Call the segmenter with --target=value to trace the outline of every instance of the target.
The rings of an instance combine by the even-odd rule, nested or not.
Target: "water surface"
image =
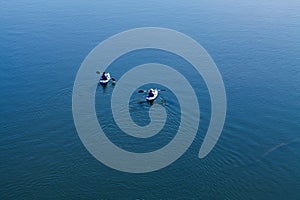
[[[1,0],[0,5],[0,81],[0,110],[1,153],[0,160],[0,199],[73,199],[77,198],[100,199],[300,199],[300,140],[299,136],[300,124],[300,78],[300,3],[296,1],[233,1],[163,1],[142,2],[138,1],[60,1],[9,1]],[[125,30],[145,26],[155,26],[169,28],[185,33],[204,46],[217,65],[223,78],[226,89],[228,102],[226,122],[220,139],[211,153],[203,159],[198,159],[197,155],[208,126],[210,117],[210,102],[207,89],[201,77],[196,76],[185,61],[166,52],[151,50],[132,53],[119,58],[109,67],[117,79],[133,66],[150,62],[156,62],[172,66],[182,72],[196,89],[201,108],[201,116],[200,127],[195,140],[187,152],[178,160],[168,167],[152,173],[142,174],[128,174],[108,168],[90,155],[81,142],[77,134],[73,120],[71,105],[72,88],[77,71],[85,57],[98,43],[115,34]],[[166,125],[166,132],[144,141],[131,138],[110,126],[104,127],[109,131],[108,136],[118,145],[131,151],[142,152],[154,150],[164,145],[173,138],[180,119],[178,112],[178,103],[171,93],[167,92],[160,95],[166,102],[165,106],[173,123]],[[147,111],[150,105],[143,103],[139,94],[132,96],[129,106],[134,120],[142,126],[148,123]],[[100,111],[106,109],[114,86],[108,86],[105,91],[102,87],[97,87],[96,100],[96,108],[99,120],[110,120],[101,118]]]

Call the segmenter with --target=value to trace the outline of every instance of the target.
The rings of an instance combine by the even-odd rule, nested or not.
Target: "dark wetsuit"
[[[148,96],[150,97],[154,97],[154,93],[151,91],[149,91]]]
[[[104,73],[103,72],[101,80],[102,79],[103,80],[107,80],[106,74]]]

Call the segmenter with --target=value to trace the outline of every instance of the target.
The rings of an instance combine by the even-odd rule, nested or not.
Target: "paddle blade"
[[[138,93],[144,93],[146,91],[142,90],[139,90]]]
[[[100,72],[98,71],[95,72],[98,74],[100,74]]]

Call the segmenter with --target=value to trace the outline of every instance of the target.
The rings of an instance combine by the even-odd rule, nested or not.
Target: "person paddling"
[[[102,75],[101,79],[103,80],[107,80],[107,77],[105,72],[103,72]]]
[[[150,89],[148,93],[149,98],[150,97],[153,97],[154,96],[153,89]]]

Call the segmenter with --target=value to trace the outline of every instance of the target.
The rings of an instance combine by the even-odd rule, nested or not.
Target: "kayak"
[[[99,81],[100,84],[105,85],[109,82],[111,78],[109,73],[105,73],[105,77],[106,75],[107,79],[102,79],[102,76],[101,79]]]
[[[147,94],[146,99],[147,101],[151,102],[155,100],[158,96],[158,89],[149,89],[152,90],[152,94],[154,95],[149,95],[149,93]]]

